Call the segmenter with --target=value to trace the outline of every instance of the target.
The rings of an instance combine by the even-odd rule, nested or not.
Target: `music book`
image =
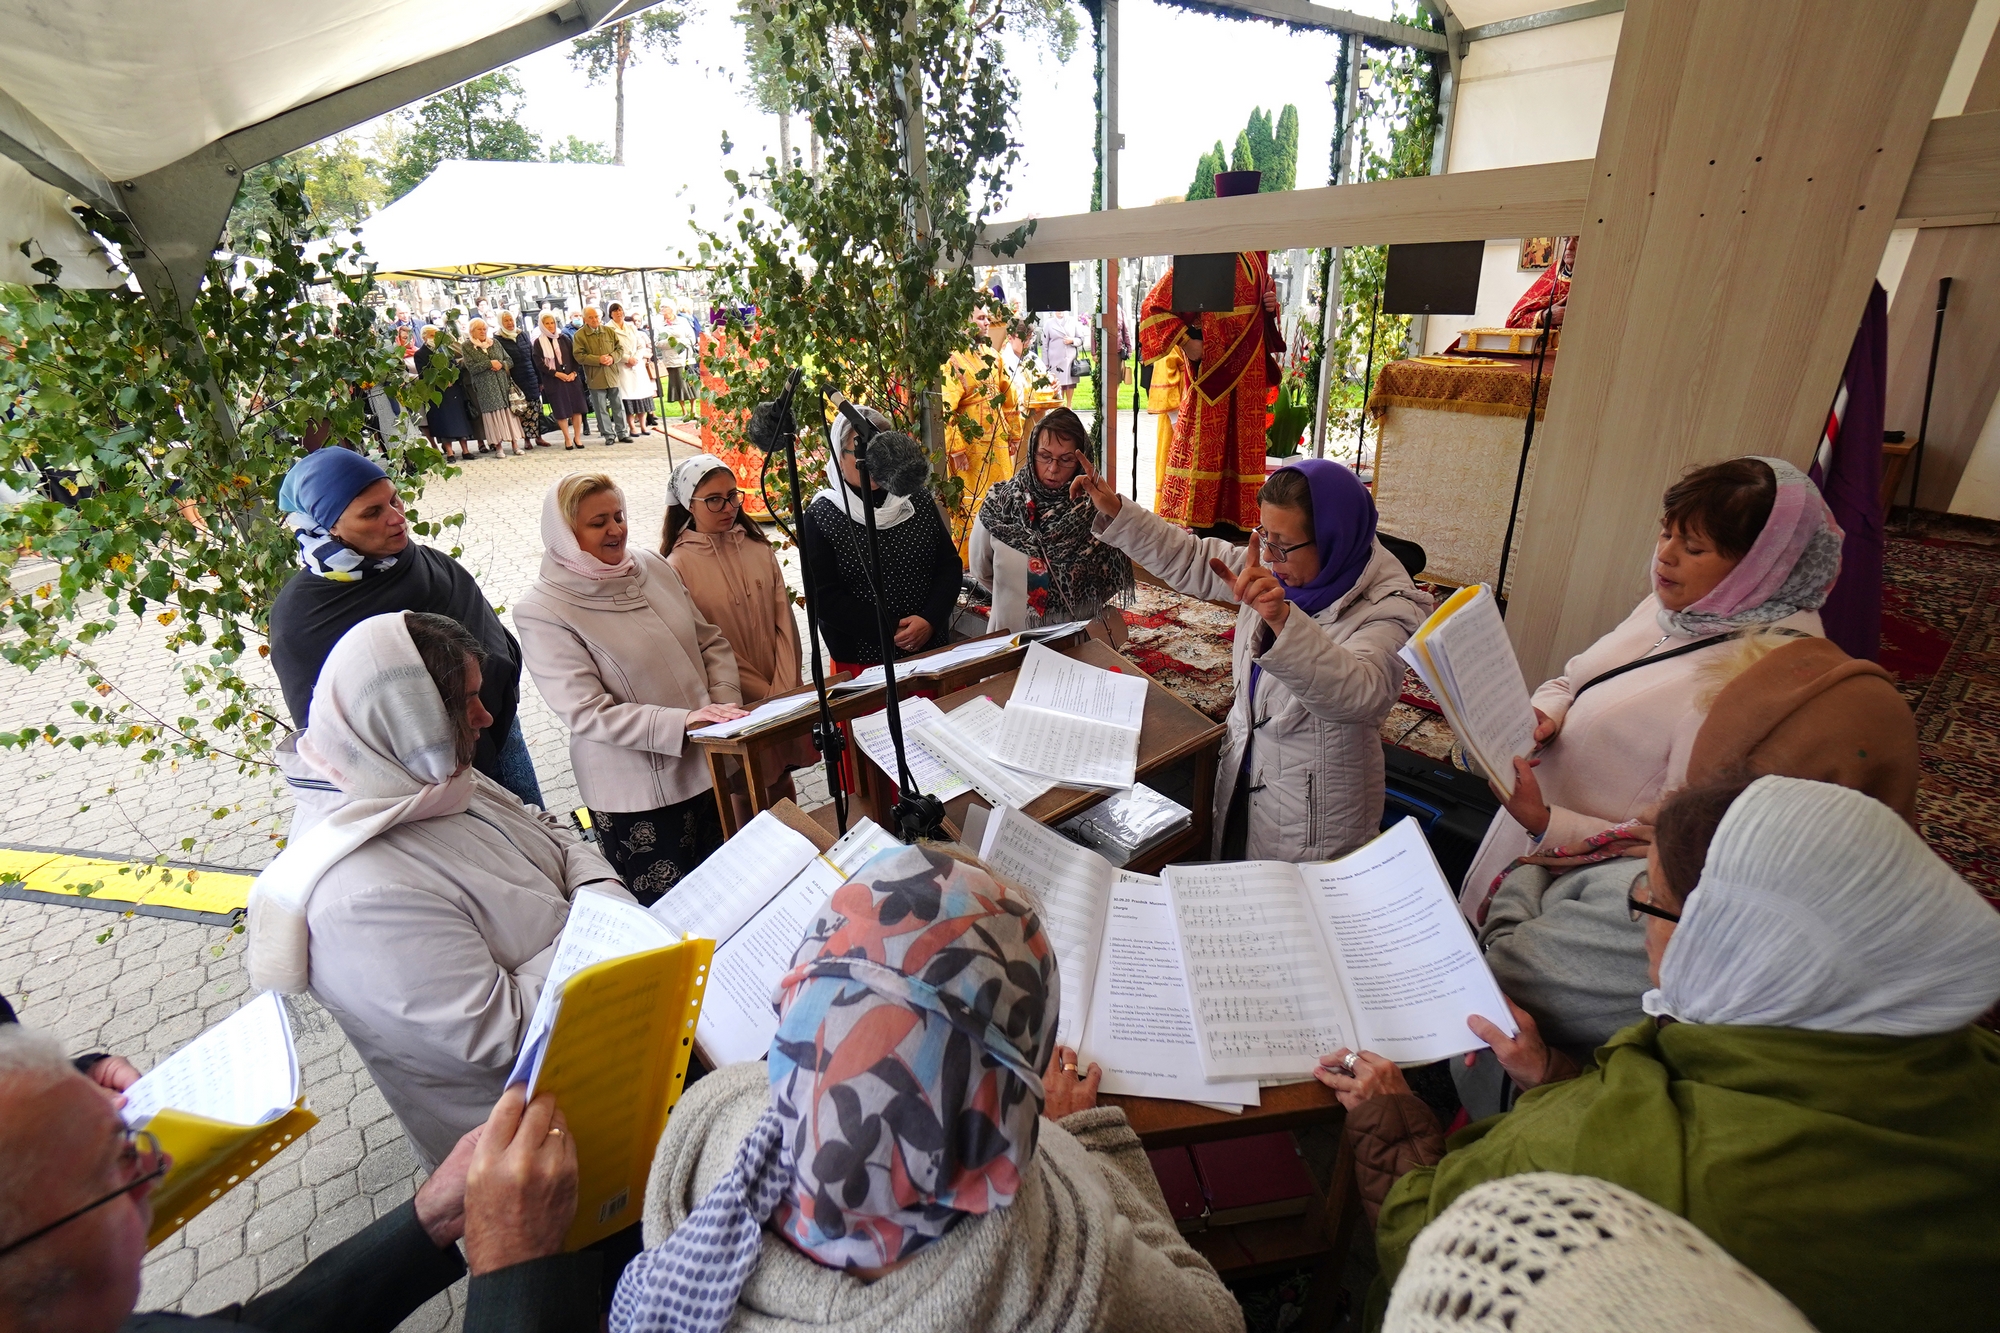
[[[1478,1013],[1512,1036],[1516,1025],[1415,819],[1405,818],[1361,848],[1335,861],[1296,865],[1270,861],[1168,866],[1162,875],[1173,905],[1204,1069],[1209,1079],[1282,1078],[1310,1075],[1320,1056],[1341,1047],[1375,1052],[1400,1063],[1435,1061],[1485,1046],[1467,1027],[1467,1017]]]
[[[1029,646],[1004,712],[996,756],[1004,764],[1069,786],[1125,788],[1133,784],[1147,688],[1145,677],[1110,671],[1067,657],[1039,643]]]
[[[981,840],[980,856],[996,874],[1024,885],[1039,898],[1043,925],[1056,955],[1059,975],[1058,1039],[1103,1068],[1101,1091],[1193,1101],[1235,1109],[1260,1101],[1256,1081],[1209,1082],[1201,1065],[1172,917],[1158,880],[1121,871],[1099,854],[1076,844],[1014,809],[996,809]]]
[[[1512,758],[1533,753],[1536,719],[1522,673],[1491,590],[1481,583],[1459,589],[1422,624],[1399,653],[1439,701],[1458,741],[1484,774],[1511,798],[1515,783]]]
[[[920,792],[946,802],[975,789],[965,775],[935,749],[922,744],[916,728],[942,719],[944,715],[933,700],[921,697],[901,698],[899,708],[907,758],[912,780]],[[894,784],[901,781],[886,709],[852,719],[851,728],[855,740],[862,750]]]
[[[1005,715],[1002,707],[983,695],[970,699],[948,714],[940,712],[905,733],[920,747],[957,773],[990,806],[1024,808],[1056,785],[1053,781],[1017,771],[993,759]]]
[[[508,1082],[525,1084],[528,1098],[544,1091],[553,1094],[575,1141],[579,1171],[576,1216],[563,1244],[566,1251],[578,1250],[630,1225],[637,1217],[660,1134],[681,1092],[715,945],[708,939],[682,939],[639,905],[585,888],[576,893],[544,986]]]
[[[127,1089],[123,1117],[128,1127],[149,1129],[174,1162],[153,1193],[153,1217],[147,1240],[148,1249],[159,1244],[305,1133],[318,1119],[301,1098],[298,1061],[286,1009],[276,992],[264,992],[191,1041]]]
[[[796,872],[784,879],[766,878],[759,886],[768,890],[757,910],[717,945],[708,995],[696,1029],[705,1057],[717,1066],[764,1058],[778,1026],[772,992],[790,966],[809,923],[838,888],[880,852],[904,845],[873,821],[863,817],[823,854],[816,850]],[[737,834],[738,840],[751,833],[755,821]]]

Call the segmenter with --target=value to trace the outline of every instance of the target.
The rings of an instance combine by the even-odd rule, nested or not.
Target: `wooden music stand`
[[[776,778],[774,754],[810,737],[820,713],[812,706],[792,716],[729,738],[691,737],[706,753],[724,836],[733,836],[740,826],[731,799],[732,761],[745,778],[751,815],[767,807],[767,786]],[[898,696],[952,694],[995,675],[1016,671],[1027,653],[1026,644],[994,655],[955,665],[934,675],[918,675],[925,660],[944,648],[900,660],[897,664]],[[887,813],[896,798],[895,779],[885,777],[853,744],[848,746],[856,779],[856,809],[873,815],[886,827],[894,827]],[[886,689],[880,686],[831,699],[830,708],[836,722],[844,723],[886,707]],[[1083,630],[1049,644],[1059,650],[1086,637]],[[828,678],[829,687],[849,678],[844,672]],[[785,697],[810,696],[814,691],[808,686]],[[827,804],[814,813],[831,819],[832,807]],[[979,639],[1005,638],[1012,632],[1003,630]],[[1146,718],[1153,716],[1150,699]]]
[[[1138,873],[1157,873],[1158,868],[1178,860],[1207,858],[1213,832],[1213,796],[1219,752],[1227,731],[1162,687],[1133,662],[1096,639],[1086,638],[1059,649],[1064,655],[1097,666],[1143,677],[1148,683],[1135,777],[1141,781],[1192,760],[1192,825],[1126,867]],[[1029,805],[1023,812],[1044,825],[1054,825],[1106,799],[1103,792],[1057,786]],[[937,699],[939,708],[947,713],[983,693],[1004,706],[1018,676],[1018,659],[1013,669]],[[946,804],[947,836],[960,837],[970,808],[988,804],[975,793],[966,793]]]

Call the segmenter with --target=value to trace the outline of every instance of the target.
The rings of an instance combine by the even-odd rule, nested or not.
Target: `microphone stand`
[[[1507,609],[1506,578],[1518,515],[1518,508],[1525,480],[1525,472],[1531,448],[1550,331],[1550,325],[1562,258],[1560,250],[1553,261],[1557,272],[1552,278],[1549,296],[1540,315],[1541,336],[1538,341],[1535,368],[1517,473],[1494,594],[1496,603],[1503,618]]]
[[[860,506],[863,512],[868,556],[868,573],[871,582],[884,675],[888,729],[897,764],[898,799],[891,808],[898,835],[907,843],[941,837],[945,812],[941,800],[918,789],[911,774],[901,724],[895,669],[896,646],[883,599],[883,567],[873,501],[873,482],[867,460],[867,447],[880,430],[844,398],[835,394],[837,408],[855,431],[855,458],[861,479]]]
[[[848,810],[841,772],[841,757],[847,740],[832,714],[818,632],[818,601],[814,580],[802,568],[802,578],[813,681],[819,716],[811,731],[814,748],[823,758],[840,834],[848,831]],[[792,408],[793,395],[802,378],[802,370],[792,369],[775,410],[775,450],[783,452],[794,521],[801,522],[804,511],[797,459],[797,424]],[[796,534],[788,534],[801,549]]]

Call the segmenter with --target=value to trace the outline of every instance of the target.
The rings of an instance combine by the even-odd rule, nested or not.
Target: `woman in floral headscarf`
[[[611,1316],[614,1333],[838,1326],[846,1333],[925,1333],[1002,1327],[1042,1330],[1241,1330],[1242,1313],[1212,1270],[1178,1235],[1139,1142],[1119,1109],[1095,1107],[1096,1067],[1079,1079],[1074,1053],[1057,1046],[1057,965],[1036,910],[981,869],[926,845],[883,852],[832,897],[810,927],[775,995],[780,1024],[767,1062],[730,1065],[696,1084],[677,1107],[656,1155],[643,1221],[648,1249],[625,1270]]]

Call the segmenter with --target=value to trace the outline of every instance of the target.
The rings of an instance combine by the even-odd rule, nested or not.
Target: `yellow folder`
[[[252,1126],[227,1123],[171,1109],[160,1110],[145,1125],[173,1160],[173,1165],[152,1196],[153,1218],[147,1241],[148,1248],[155,1247],[303,1135],[319,1120],[302,1099],[289,1111],[274,1121]]]
[[[563,1248],[579,1250],[638,1221],[655,1152],[670,1111],[681,1094],[714,949],[713,940],[690,939],[677,944],[612,959],[578,971],[568,979],[535,1086],[537,1094],[552,1092],[575,1140],[579,1166],[577,1213]]]

